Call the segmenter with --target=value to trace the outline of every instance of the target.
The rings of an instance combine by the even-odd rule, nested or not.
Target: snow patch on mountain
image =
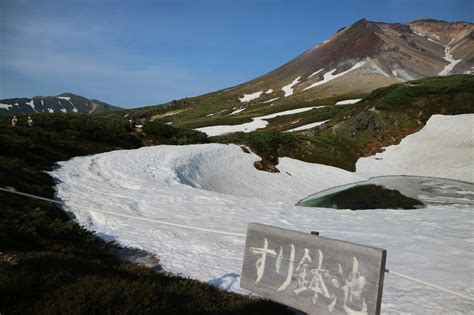
[[[309,76],[308,75],[308,79],[319,73],[325,69],[323,68],[321,69],[320,69],[314,72]]]
[[[271,94],[273,91],[273,89],[269,89],[264,93],[267,94]]]
[[[71,98],[69,97],[59,96],[56,98],[65,100],[70,101]]]
[[[374,61],[369,58],[368,59],[368,63],[372,71],[373,72],[379,74],[380,74],[386,77],[390,77],[390,75],[388,74],[379,67]]]
[[[32,98],[30,101],[25,103],[25,104],[30,106],[35,112],[39,112],[35,109],[34,105],[34,101]]]
[[[330,120],[323,120],[325,121],[321,121],[308,124],[304,125],[294,128],[287,130],[287,132],[292,132],[305,130],[314,128],[321,125],[325,123]]]
[[[293,88],[297,83],[298,85],[300,78],[301,80],[301,76],[297,77],[297,78],[287,85],[282,87],[282,89],[284,92],[284,97],[287,97],[293,95]]]
[[[413,76],[398,65],[395,65],[395,69],[392,70],[392,74],[393,74],[398,77],[404,81],[414,80],[416,78]]]
[[[462,59],[455,60],[453,57],[452,52],[452,48],[449,46],[452,44],[453,40],[447,45],[445,45],[445,55],[443,58],[450,63],[444,67],[444,69],[437,75],[444,76],[449,75],[454,68],[458,63],[462,61]]]
[[[338,74],[334,74],[337,70],[337,68],[334,69],[324,74],[323,79],[323,80],[316,82],[305,88],[302,90],[304,91],[329,82],[330,81],[342,76],[365,65],[368,62],[364,60],[359,62],[355,64],[349,69]]]
[[[247,102],[248,102],[255,99],[260,97],[263,92],[264,91],[261,91],[257,92],[249,94],[244,94],[243,97],[239,98],[239,99],[242,103]]]
[[[71,103],[71,98],[69,97],[67,97],[67,100],[72,107],[72,111],[75,113],[79,112],[78,111],[76,107],[72,101]],[[66,97],[59,97],[62,98],[66,99]]]
[[[382,175],[393,175],[400,174],[409,175],[430,176],[474,182],[473,162],[474,158],[474,114],[466,114],[452,116],[434,115],[429,119],[425,127],[418,132],[406,137],[397,145],[387,147],[383,153],[378,153],[374,156],[359,159],[356,165],[357,172],[368,177]]]
[[[209,136],[214,136],[237,132],[244,132],[246,133],[254,131],[258,129],[265,128],[269,123],[266,119],[271,119],[280,116],[290,115],[307,111],[320,107],[318,106],[314,106],[312,107],[307,107],[284,111],[271,114],[263,116],[252,118],[252,121],[250,122],[237,125],[220,125],[212,126],[197,128],[196,130],[206,133]]]
[[[269,103],[279,99],[279,97],[275,97],[277,98],[273,98],[269,100],[262,102],[263,103]]]
[[[430,41],[439,45],[444,46],[445,46],[445,45],[428,37],[428,39],[427,37],[428,41]]]
[[[9,110],[14,106],[10,104],[4,104],[0,103],[0,108],[6,109]]]
[[[229,115],[234,115],[239,113],[245,110],[245,108],[241,108],[237,109],[230,113]]]
[[[344,100],[336,102],[336,105],[343,105],[354,104],[358,102],[363,99],[346,99],[348,100]]]

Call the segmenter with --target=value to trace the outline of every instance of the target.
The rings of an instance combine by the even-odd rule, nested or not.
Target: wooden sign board
[[[241,287],[267,298],[311,314],[329,314],[333,315],[342,314],[380,314],[386,255],[386,251],[381,249],[359,245],[351,243],[323,237],[250,222],[248,226],[241,280]]]

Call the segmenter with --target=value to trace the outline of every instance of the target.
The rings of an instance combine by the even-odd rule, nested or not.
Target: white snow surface
[[[381,67],[374,62],[374,61],[367,57],[369,65],[372,71],[373,72],[382,75],[386,77],[390,77],[390,75],[388,74],[380,68]]]
[[[401,79],[405,81],[413,80],[416,78],[413,76],[400,66],[399,65],[395,65],[395,69],[392,70],[392,74],[393,74]]]
[[[441,43],[432,39],[427,37],[428,41],[429,41],[433,42],[442,46],[443,46],[445,45]]]
[[[292,132],[305,130],[314,128],[315,127],[319,126],[325,123],[330,120],[324,120],[326,121],[321,121],[308,124],[304,125],[294,128],[287,130],[288,132]]]
[[[56,98],[63,99],[69,101],[70,101],[70,97],[59,96]]]
[[[268,89],[265,93],[265,94],[269,94],[273,92],[273,89]]]
[[[354,104],[358,102],[363,99],[346,99],[348,100],[344,100],[336,102],[336,105],[343,105]]]
[[[280,98],[278,97],[274,98],[273,98],[269,100],[262,102],[263,103],[269,103],[274,101]]]
[[[239,98],[239,99],[242,103],[251,101],[252,100],[260,97],[263,92],[264,91],[260,91],[258,92],[257,92],[249,94],[244,94],[243,97]]]
[[[415,164],[398,159],[406,168],[390,166],[390,172],[376,166],[379,161],[371,159],[359,173],[353,173],[329,166],[307,163],[283,157],[278,166],[280,173],[268,173],[255,170],[253,164],[260,157],[245,153],[237,145],[210,144],[200,145],[147,147],[135,150],[123,150],[76,158],[59,163],[61,167],[51,173],[58,181],[57,196],[65,202],[68,210],[73,211],[79,223],[107,239],[114,239],[124,245],[143,249],[158,255],[165,270],[205,281],[230,291],[245,293],[239,286],[244,243],[244,238],[197,231],[87,211],[97,209],[115,213],[243,234],[249,222],[258,222],[306,232],[316,229],[325,236],[383,248],[388,250],[387,268],[470,295],[474,295],[473,278],[473,208],[445,209],[436,207],[414,210],[385,210],[355,211],[299,207],[293,206],[298,200],[320,190],[347,183],[359,181],[377,172],[367,172],[367,167],[372,166],[380,171],[379,175],[387,173],[405,174],[418,169],[421,164],[430,164],[431,168],[424,168],[423,175],[450,175],[437,172],[446,166],[447,150],[452,154],[450,171],[465,175],[459,179],[468,180],[473,164],[466,165],[468,152],[461,145],[467,143],[455,138],[469,139],[472,145],[472,114],[449,117],[434,116],[412,140],[402,142],[398,147],[405,148],[408,142],[419,157]],[[388,274],[385,277],[382,312],[386,314],[461,314],[472,313],[474,302],[421,286]],[[384,154],[384,161],[396,161],[389,156],[403,157],[390,146]],[[421,155],[428,145],[433,154]]]
[[[359,62],[355,64],[349,69],[338,74],[334,74],[337,70],[337,68],[334,69],[324,74],[323,79],[323,80],[316,82],[305,88],[302,90],[304,91],[317,86],[322,85],[328,82],[344,75],[363,66],[368,62],[364,60]]]
[[[252,118],[251,122],[235,125],[220,125],[204,127],[195,129],[207,134],[209,136],[214,136],[226,134],[236,132],[251,132],[261,128],[265,128],[269,124],[267,119],[271,119],[279,116],[290,115],[307,111],[308,111],[321,106],[314,106],[312,107],[307,107],[284,111],[271,114],[263,116]]]
[[[14,106],[10,104],[4,104],[0,103],[0,108],[6,109],[9,110]]]
[[[26,102],[26,105],[29,105],[36,113],[37,111],[34,106],[34,100],[32,99],[28,102]]]
[[[320,69],[314,72],[309,76],[308,75],[308,79],[312,77],[320,72],[324,70],[324,68]]]
[[[239,113],[245,110],[245,108],[241,108],[237,109],[230,113],[229,115],[234,115]]]
[[[450,63],[444,67],[444,69],[437,75],[444,76],[449,75],[454,68],[458,63],[462,61],[462,59],[455,60],[453,57],[452,53],[452,49],[450,46],[453,40],[452,40],[450,44],[446,45],[445,46],[445,55],[443,58]]]
[[[383,175],[410,175],[429,176],[474,182],[474,114],[454,115],[456,116],[433,115],[428,121],[425,127],[418,132],[405,137],[400,144],[387,147],[383,153],[379,153],[374,156],[359,159],[356,165],[358,173],[368,177]]]
[[[289,84],[282,87],[282,89],[284,92],[284,97],[287,97],[293,95],[294,92],[293,89],[294,86],[299,83],[299,81],[301,78],[301,76],[299,76],[290,83]]]

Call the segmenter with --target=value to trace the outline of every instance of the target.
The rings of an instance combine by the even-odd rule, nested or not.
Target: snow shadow
[[[240,276],[240,274],[233,272],[231,272],[219,278],[216,278],[209,281],[209,284],[223,290],[227,291],[239,280]]]

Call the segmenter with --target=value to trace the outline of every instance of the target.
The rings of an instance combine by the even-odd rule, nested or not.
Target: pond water
[[[470,183],[446,179],[428,177],[410,176],[384,176],[372,178],[366,181],[336,187],[316,193],[298,202],[297,206],[317,207],[341,209],[361,210],[376,209],[415,209],[433,206],[442,206],[446,208],[461,208],[474,207],[474,184]]]

